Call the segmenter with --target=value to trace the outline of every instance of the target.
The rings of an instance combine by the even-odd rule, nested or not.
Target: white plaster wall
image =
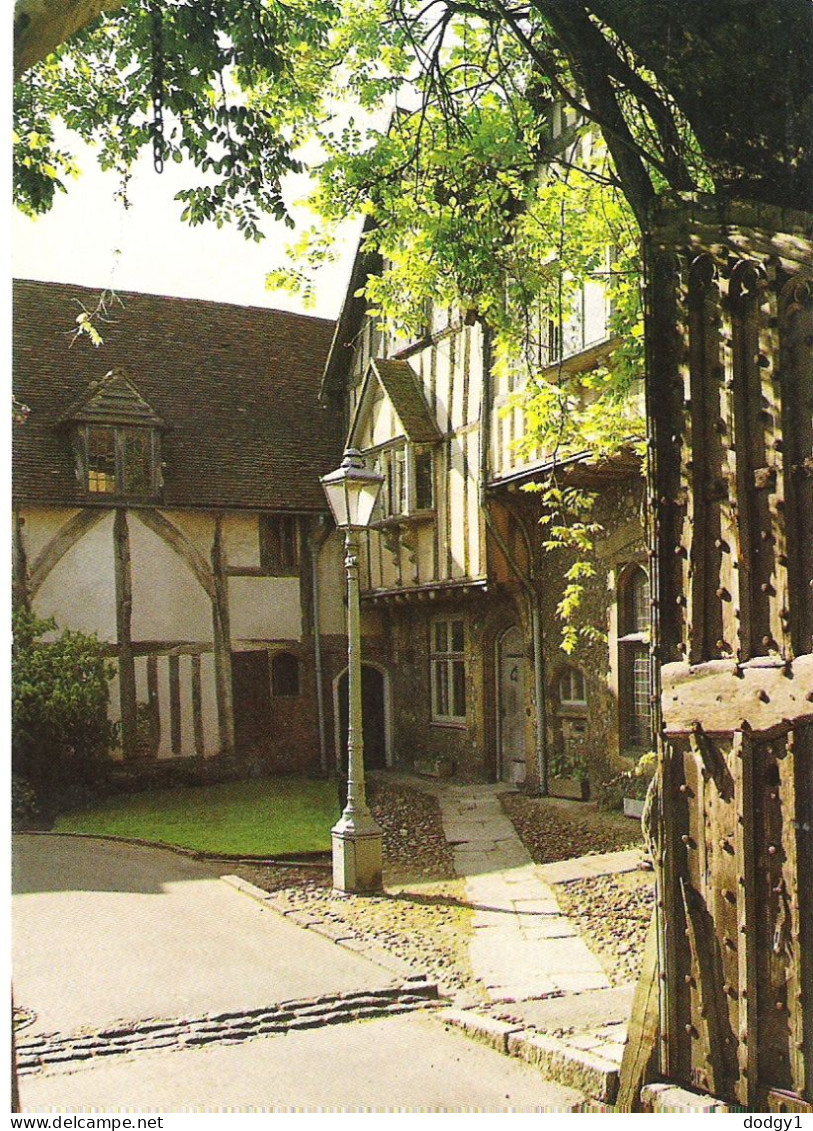
[[[260,564],[259,537],[259,520],[257,514],[237,514],[233,513],[228,515],[224,524],[224,539],[227,565],[240,568],[258,568]]]
[[[450,429],[451,398],[450,348],[448,338],[436,345],[436,419],[440,430],[443,434]]]
[[[79,512],[77,508],[64,508],[38,507],[21,509],[23,544],[29,568],[33,565],[36,558],[59,529]]]
[[[469,473],[468,479],[467,503],[469,512],[467,557],[468,563],[468,575],[472,577],[481,576],[483,572],[480,557],[479,514],[480,510],[478,484],[479,435],[477,431],[471,431],[465,438]]]
[[[195,753],[194,736],[194,719],[192,701],[192,656],[182,654],[179,658],[179,673],[181,720],[181,749],[183,753],[191,756]]]
[[[302,620],[300,602],[300,583],[298,577],[230,577],[229,582],[229,614],[232,642],[241,639],[272,640],[276,639],[299,640],[302,635]]]
[[[207,756],[218,753],[220,743],[219,726],[218,722],[215,665],[214,654],[207,653],[201,656],[201,688],[204,752]]]
[[[161,723],[159,744],[157,753],[159,757],[171,757],[170,695],[169,682],[169,661],[167,656],[158,656],[157,661],[157,675],[160,719]]]
[[[463,454],[459,441],[452,444],[452,458],[448,481],[448,501],[451,511],[451,533],[452,577],[459,578],[465,576],[465,534],[463,518],[465,503],[465,490],[463,470]]]
[[[131,629],[133,640],[199,641],[208,642],[213,639],[211,601],[187,565],[167,543],[130,513],[129,521],[133,603]]]
[[[116,616],[113,535],[113,513],[107,515],[81,538],[60,560],[44,581],[33,603],[35,613],[45,617],[54,616],[60,628],[70,628],[87,633],[96,632],[101,640],[116,641]]]
[[[343,635],[346,631],[345,607],[343,602],[345,579],[343,536],[335,530],[326,540],[321,549],[318,562],[318,580],[320,599],[320,626],[322,634]]]
[[[210,513],[194,511],[166,510],[161,512],[165,518],[177,528],[202,556],[207,563],[211,563],[211,551],[214,539],[214,533],[215,525],[214,518]]]

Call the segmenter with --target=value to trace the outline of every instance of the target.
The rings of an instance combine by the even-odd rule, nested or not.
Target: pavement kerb
[[[281,866],[328,869],[332,868],[329,851],[301,854],[287,854],[276,857],[267,855],[257,856],[209,852],[204,850],[192,849],[159,841],[109,834],[27,829],[14,831],[14,836],[67,838],[81,840],[91,840],[164,850],[198,861],[222,862],[227,863],[266,864]]]
[[[470,1010],[452,1008],[435,1017],[438,1022],[458,1028],[470,1038],[506,1055],[520,1059],[539,1069],[546,1079],[581,1091],[588,1100],[603,1105],[603,1110],[611,1109],[617,1095],[619,1079],[619,1066],[595,1053],[575,1048],[563,1040],[544,1034]]]
[[[432,983],[427,974],[418,972],[376,944],[357,937],[333,924],[324,924],[301,913],[288,908],[272,894],[235,875],[220,876],[221,881],[283,917],[341,947],[358,954],[398,977],[405,985],[433,987],[435,999],[446,998],[436,983]]]

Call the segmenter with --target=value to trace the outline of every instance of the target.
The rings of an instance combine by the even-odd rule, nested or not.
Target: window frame
[[[430,697],[431,719],[433,724],[463,728],[467,725],[468,713],[466,642],[466,618],[457,614],[433,618],[430,623]],[[454,625],[460,625],[462,635],[461,648],[454,648]],[[438,628],[442,625],[446,627],[446,647],[438,647]],[[441,672],[445,673],[445,684],[443,693],[446,703],[439,702],[439,676]],[[458,684],[455,678],[456,672],[462,672],[462,684]],[[462,690],[462,704],[457,702],[458,690]],[[462,706],[462,713],[454,713],[457,706]]]
[[[416,517],[432,516],[436,510],[436,466],[434,446],[427,444],[417,444],[405,439],[399,442],[391,443],[366,454],[366,460],[373,469],[385,478],[373,515],[371,526]],[[425,459],[429,460],[429,470],[423,482],[429,485],[431,495],[431,504],[418,507],[418,462]]]
[[[299,576],[301,568],[302,554],[302,533],[299,515],[282,513],[261,513],[258,517],[258,532],[260,571],[263,576],[273,576],[282,577]],[[287,534],[282,534],[287,528]]]
[[[619,732],[621,751],[632,756],[650,749],[652,742],[652,721],[650,645],[649,626],[642,628],[639,613],[643,610],[637,609],[639,584],[646,587],[640,591],[644,601],[647,622],[649,618],[650,579],[648,572],[640,562],[633,562],[625,566],[619,578],[617,605],[618,629],[617,648],[618,652]],[[642,660],[647,673],[646,711],[640,710],[640,700],[636,695],[636,670],[640,672]]]
[[[80,427],[79,442],[83,489],[88,498],[97,499],[123,498],[128,499],[150,499],[158,496],[162,484],[160,474],[161,461],[160,432],[153,426],[128,423],[103,423],[89,422]],[[94,471],[91,466],[91,446],[94,433],[112,437],[113,471],[114,490],[95,490],[91,485],[93,475],[110,473]],[[128,457],[127,440],[134,435],[148,438],[147,467],[148,484],[146,490],[127,489],[130,479],[132,458]]]

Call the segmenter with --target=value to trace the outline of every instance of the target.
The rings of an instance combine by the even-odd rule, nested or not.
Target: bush
[[[12,804],[12,829],[26,828],[36,821],[40,814],[40,808],[36,792],[28,781],[18,775],[12,774],[11,798]]]
[[[53,810],[67,794],[87,793],[93,786],[101,760],[107,755],[115,739],[115,729],[108,719],[109,682],[115,672],[96,637],[67,629],[58,634],[54,619],[43,620],[23,608],[13,613],[12,686],[12,771],[26,782],[43,805]]]

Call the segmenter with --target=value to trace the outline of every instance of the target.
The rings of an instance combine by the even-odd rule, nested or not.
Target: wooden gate
[[[669,1080],[759,1110],[808,1111],[813,1100],[813,731],[813,460],[810,453],[813,364],[813,217],[749,205],[730,205],[727,216],[695,202],[664,210],[653,227],[648,249],[648,286],[652,512],[655,517],[654,655],[662,681],[659,839],[660,1072]]]

